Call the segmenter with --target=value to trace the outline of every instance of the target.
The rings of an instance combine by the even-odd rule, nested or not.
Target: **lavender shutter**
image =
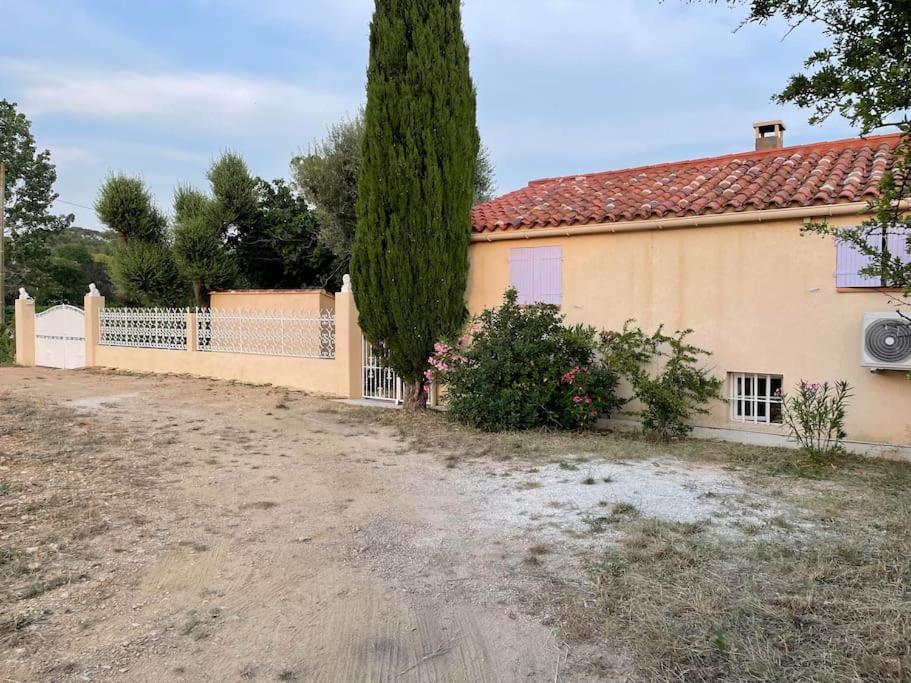
[[[510,286],[517,290],[519,304],[528,304],[534,302],[534,287],[533,248],[512,248],[509,256],[510,270]]]
[[[892,258],[900,257],[903,263],[911,263],[911,246],[908,241],[911,234],[908,229],[900,229],[896,228],[894,232],[887,237],[887,247]]]
[[[879,278],[864,277],[858,274],[860,270],[870,264],[871,259],[860,253],[849,243],[839,242],[837,246],[836,265],[836,287],[880,287],[881,283]],[[881,235],[871,235],[867,237],[869,245],[879,250],[881,243]]]
[[[558,305],[562,304],[562,247],[538,247],[533,251],[534,291],[535,301],[545,303]]]

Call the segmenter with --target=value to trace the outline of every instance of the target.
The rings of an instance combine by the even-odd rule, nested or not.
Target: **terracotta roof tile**
[[[899,135],[883,135],[751,152],[598,173],[542,179],[530,182],[528,186],[474,207],[472,217],[475,232],[666,218],[740,211],[786,208],[863,201],[877,197],[879,180],[892,165]]]

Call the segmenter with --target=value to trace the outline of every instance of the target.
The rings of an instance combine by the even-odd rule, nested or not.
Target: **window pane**
[[[781,410],[781,404],[776,402],[770,405],[770,422],[775,423],[782,423]]]
[[[782,393],[783,379],[779,376],[773,376],[771,379],[771,392],[774,396],[777,392],[778,397]]]

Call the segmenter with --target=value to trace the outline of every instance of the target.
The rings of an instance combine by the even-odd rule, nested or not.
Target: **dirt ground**
[[[561,457],[529,458],[529,441],[501,442],[515,452],[489,454],[486,446],[456,462],[446,443],[406,436],[386,412],[356,408],[286,390],[198,379],[39,369],[0,368],[0,681],[401,680],[407,681],[622,680],[635,677],[623,648],[566,637],[550,594],[577,585],[583,598],[589,591],[583,559],[610,540],[615,521],[634,518],[710,523],[720,537],[795,535],[818,522],[784,503],[747,487],[725,467],[678,461],[631,442],[636,457],[588,458],[583,437],[559,443]]]
[[[51,434],[15,432],[16,412],[4,411],[3,473],[12,489],[3,500],[2,544],[29,554],[23,584],[35,585],[30,575],[44,575],[54,590],[2,605],[2,618],[21,626],[0,631],[2,680],[417,680],[552,680],[566,657],[548,628],[519,609],[516,594],[534,581],[521,570],[522,539],[492,538],[470,525],[461,497],[446,485],[441,464],[429,455],[407,452],[389,429],[340,421],[347,409],[331,402],[277,390],[201,380],[5,368],[0,371],[0,401],[27,406],[39,416],[33,432],[56,428],[70,452],[32,480],[26,471],[13,480],[14,450]],[[92,497],[83,513],[91,517],[90,528],[69,529],[42,509],[8,519],[9,499],[19,496],[46,500],[69,495]]]

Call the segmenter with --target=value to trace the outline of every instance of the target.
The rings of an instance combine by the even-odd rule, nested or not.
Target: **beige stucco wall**
[[[15,362],[22,366],[34,366],[36,358],[35,337],[35,302],[31,299],[16,299],[15,304],[15,316],[14,320],[15,338]]]
[[[105,346],[97,346],[95,352],[95,366],[138,372],[181,374],[261,384],[270,384],[335,396],[342,396],[338,365],[335,359],[299,358],[245,354],[197,352]]]
[[[213,292],[210,296],[210,308],[256,310],[287,311],[304,311],[316,313],[334,310],[335,306],[334,296],[321,289],[299,289],[295,290],[233,290],[221,292]]]
[[[468,306],[473,314],[498,303],[509,282],[509,250],[513,247],[559,245],[563,248],[563,309],[570,323],[584,322],[606,329],[618,329],[631,317],[648,331],[663,322],[668,330],[694,328],[693,342],[714,351],[710,363],[724,380],[728,371],[783,374],[786,391],[802,378],[815,381],[845,379],[853,385],[855,395],[848,411],[847,426],[850,440],[911,445],[911,382],[903,372],[871,373],[860,366],[862,313],[892,310],[884,293],[835,291],[835,246],[830,239],[799,235],[799,219],[774,222],[567,236],[471,243]],[[730,421],[728,403],[717,402],[709,415],[695,420],[701,426],[784,433],[780,426],[745,425]],[[832,218],[831,225],[856,225],[856,218]]]
[[[335,358],[307,358],[216,352],[200,352],[195,350],[195,314],[188,314],[188,350],[168,350],[100,345],[98,341],[98,311],[105,305],[102,297],[86,297],[84,302],[86,315],[86,363],[88,367],[100,367],[138,372],[180,374],[261,384],[270,384],[321,394],[346,398],[362,398],[361,367],[361,332],[357,322],[358,316],[352,293],[344,292],[335,295],[329,310],[335,310],[336,337]],[[258,306],[256,296],[268,298],[270,293],[254,293],[243,306],[231,305],[225,308],[244,308],[248,310],[277,310],[276,306]],[[308,299],[312,302],[320,302],[314,291]],[[305,310],[299,307],[287,307],[280,310]]]

